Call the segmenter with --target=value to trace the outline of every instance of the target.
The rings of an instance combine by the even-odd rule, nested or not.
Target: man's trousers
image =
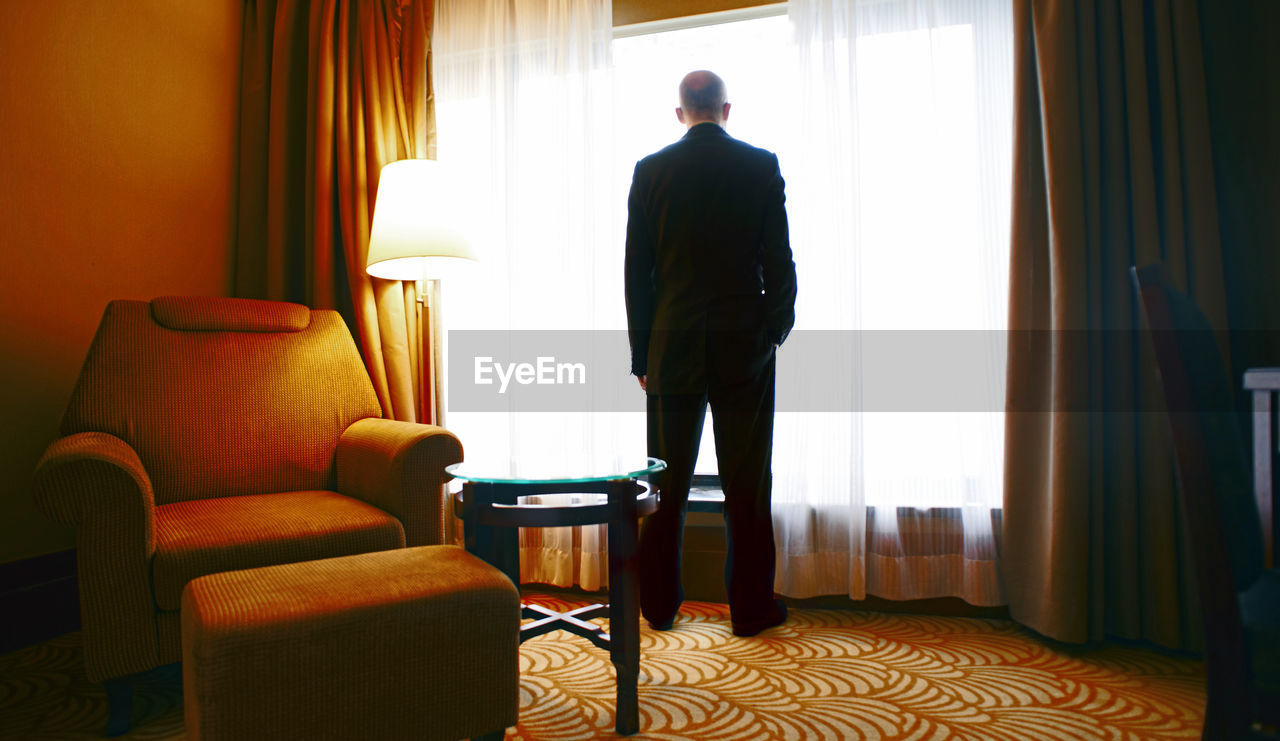
[[[639,534],[640,608],[648,621],[658,626],[669,622],[675,616],[684,597],[681,582],[681,555],[684,519],[707,406],[711,408],[720,481],[725,496],[724,513],[727,537],[726,584],[733,622],[757,621],[774,609],[775,548],[771,515],[771,463],[775,391],[775,361],[771,355],[756,376],[728,384],[711,379],[705,394],[652,394],[648,396],[648,453],[667,462],[667,469],[659,476],[661,495],[658,511],[646,518]]]

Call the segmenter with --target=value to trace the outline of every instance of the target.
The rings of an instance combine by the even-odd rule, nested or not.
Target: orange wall
[[[111,298],[146,298],[166,294],[228,295],[233,248],[238,124],[238,77],[243,0],[16,0],[4,0],[0,12],[0,204],[0,486],[0,563],[73,547],[73,534],[37,513],[30,501],[30,475],[45,446],[54,438],[66,401],[105,303]]]

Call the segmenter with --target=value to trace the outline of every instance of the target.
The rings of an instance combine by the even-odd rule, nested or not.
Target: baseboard
[[[909,614],[948,617],[999,619],[1010,619],[1007,606],[984,607],[972,605],[957,597],[947,597],[911,600],[890,600],[871,595],[861,600],[853,600],[846,596],[831,595],[805,599],[787,599],[788,604],[794,607],[812,609],[842,609],[897,614]]]
[[[0,615],[4,616],[0,629],[0,653],[5,653],[80,629],[80,617],[76,557],[74,549],[59,552],[13,562],[0,564]]]

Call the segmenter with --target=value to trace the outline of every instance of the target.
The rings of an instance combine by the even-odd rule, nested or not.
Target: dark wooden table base
[[[591,605],[561,613],[534,605],[522,605],[522,616],[533,621],[521,626],[521,641],[556,630],[565,630],[583,637],[597,647],[608,650],[617,675],[616,715],[615,728],[620,735],[632,735],[639,730],[638,695],[639,655],[639,614],[636,558],[639,517],[657,509],[657,494],[649,484],[629,479],[615,479],[610,481],[568,484],[514,483],[496,484],[467,482],[458,498],[459,512],[465,523],[467,549],[502,570],[519,587],[518,527],[555,527],[607,523],[609,604]],[[557,493],[607,494],[607,503],[581,506],[518,506],[517,497]],[[589,620],[608,615],[608,630]]]

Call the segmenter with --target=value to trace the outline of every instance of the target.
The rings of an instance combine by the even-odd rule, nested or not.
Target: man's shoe
[[[785,622],[787,615],[786,604],[779,599],[774,599],[774,609],[764,617],[759,619],[733,623],[733,635],[741,637],[749,637],[754,636],[767,629],[780,625]]]
[[[672,629],[674,621],[679,614],[678,609],[669,615],[656,619],[642,613],[642,615],[652,630],[661,631],[667,631]]]

